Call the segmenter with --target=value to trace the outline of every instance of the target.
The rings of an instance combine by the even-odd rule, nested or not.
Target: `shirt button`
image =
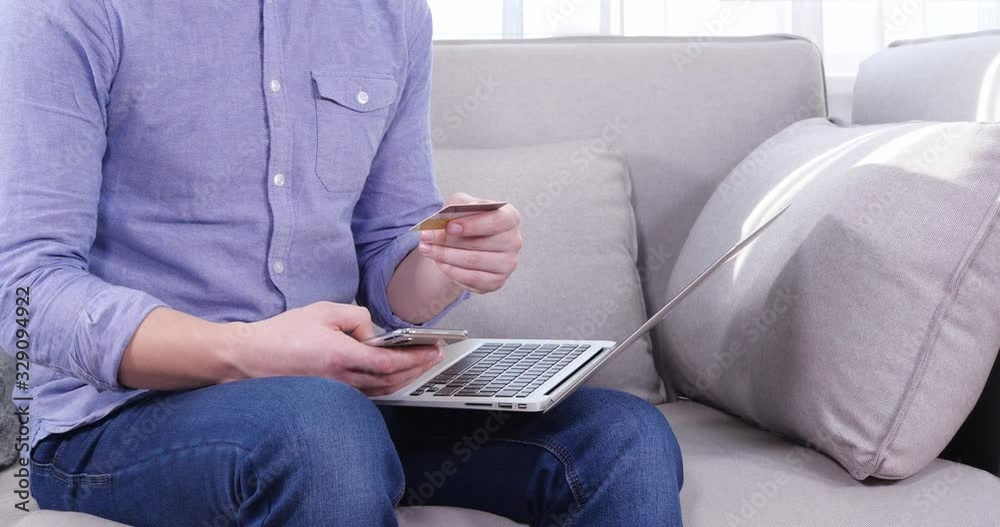
[[[275,79],[270,81],[270,87],[271,91],[276,93],[280,91],[281,89],[281,84],[279,80]]]
[[[276,174],[273,178],[273,182],[275,186],[280,187],[284,186],[285,182],[286,182],[286,178],[284,174],[278,173],[280,174]]]
[[[285,266],[283,261],[279,259],[280,260],[275,260],[272,266],[273,271],[277,274],[281,274],[285,271]]]
[[[364,91],[359,91],[356,96],[357,102],[362,105],[366,105],[369,101],[369,94]]]

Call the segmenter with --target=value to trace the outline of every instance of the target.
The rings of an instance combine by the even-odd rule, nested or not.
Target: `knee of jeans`
[[[335,380],[307,377],[278,377],[257,380],[265,386],[261,393],[262,411],[266,412],[267,427],[270,432],[293,443],[299,443],[304,447],[312,446],[311,443],[337,443],[339,447],[350,448],[356,444],[368,448],[380,439],[389,440],[384,421],[376,406],[357,389]]]
[[[313,474],[321,478],[329,478],[332,473],[340,481],[382,481],[385,485],[402,487],[402,470],[393,444],[381,414],[373,403],[355,388],[334,380],[303,377],[280,377],[260,380],[263,403],[261,410],[268,413],[268,425],[254,455],[261,464],[270,466],[272,471],[282,471],[281,467],[294,468],[297,474]]]
[[[609,459],[603,460],[611,466],[626,462],[633,466],[635,470],[650,471],[652,476],[675,478],[679,488],[683,480],[682,458],[679,444],[670,425],[662,413],[654,406],[639,398],[621,391],[604,389],[586,389],[578,392],[581,396],[576,402],[587,408],[592,420],[597,442],[603,446],[597,450],[608,453]]]

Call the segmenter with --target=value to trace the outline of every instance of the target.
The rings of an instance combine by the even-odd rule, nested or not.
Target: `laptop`
[[[517,411],[522,412],[545,412],[557,405],[580,386],[608,361],[632,345],[663,319],[713,273],[748,246],[787,209],[787,205],[727,251],[665,304],[662,308],[621,343],[599,340],[474,339],[470,339],[446,346],[444,360],[419,378],[393,393],[371,398],[375,403],[383,405]]]

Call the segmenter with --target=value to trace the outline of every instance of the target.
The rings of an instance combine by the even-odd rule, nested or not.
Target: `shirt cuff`
[[[144,292],[118,286],[111,286],[99,293],[88,302],[73,327],[72,363],[77,376],[102,390],[127,391],[118,381],[118,374],[123,354],[139,326],[151,311],[159,307],[168,307],[163,302]]]
[[[442,307],[439,313],[431,319],[421,324],[415,324],[405,321],[394,314],[388,302],[387,293],[387,287],[397,267],[404,258],[419,245],[419,232],[407,232],[394,240],[370,262],[370,268],[365,273],[365,283],[363,287],[366,291],[364,303],[371,313],[374,323],[383,329],[390,330],[409,327],[432,327],[451,310],[461,302],[470,297],[470,293],[465,290],[457,299]]]

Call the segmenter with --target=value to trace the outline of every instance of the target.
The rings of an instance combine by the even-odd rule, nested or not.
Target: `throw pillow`
[[[637,266],[637,238],[631,200],[631,185],[626,163],[620,154],[596,150],[588,140],[561,144],[494,149],[440,149],[435,152],[438,181],[445,194],[461,191],[484,198],[508,201],[521,211],[524,243],[518,268],[502,290],[473,298],[444,318],[438,326],[468,329],[471,337],[623,340],[644,322],[646,314]],[[588,382],[592,385],[621,389],[653,403],[663,403],[664,390],[653,364],[649,338],[644,338],[605,365]]]
[[[841,128],[823,119],[797,122],[759,147],[724,180],[705,206],[686,241],[669,283],[675,290],[788,201],[792,206],[751,247],[704,283],[659,329],[670,351],[664,359],[672,383],[684,393],[823,451],[843,465],[855,478],[902,479],[917,472],[940,454],[978,401],[1000,344],[1000,126],[969,123],[913,123]]]

